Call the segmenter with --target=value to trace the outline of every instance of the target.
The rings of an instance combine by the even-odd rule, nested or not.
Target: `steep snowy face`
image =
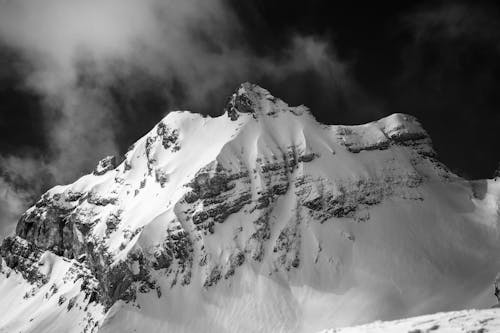
[[[92,324],[73,328],[110,332],[123,330],[232,332],[237,331],[313,331],[343,325],[472,305],[481,306],[494,304],[490,286],[499,267],[497,255],[500,246],[498,227],[499,184],[494,181],[465,182],[436,160],[429,137],[414,117],[398,113],[372,123],[356,126],[329,126],[318,123],[305,106],[291,107],[260,87],[245,82],[230,98],[222,117],[211,118],[187,112],[171,112],[129,150],[119,165],[113,157],[104,158],[92,173],[69,185],[53,187],[21,217],[16,232],[17,236],[4,241],[0,295],[8,294],[13,275],[33,285],[33,292],[26,297],[10,292],[15,304],[34,307],[48,298],[64,297],[32,321],[8,307],[0,327],[16,330],[21,322],[38,332],[55,328],[42,325],[55,316]],[[40,258],[53,258],[41,270]],[[50,280],[59,292],[49,294]],[[57,276],[51,266],[61,267]],[[67,311],[70,298],[74,304]]]

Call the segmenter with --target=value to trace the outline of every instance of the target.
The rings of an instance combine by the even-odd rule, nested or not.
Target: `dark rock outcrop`
[[[42,254],[42,252],[37,246],[18,237],[7,237],[3,242],[0,248],[0,254],[3,259],[2,265],[3,263],[8,267],[20,273],[26,281],[39,287],[47,283],[48,281],[47,277],[39,271],[37,264]]]
[[[117,166],[116,156],[107,156],[99,161],[94,171],[94,175],[102,175],[116,168]]]
[[[228,115],[230,119],[234,121],[239,118],[239,113],[250,113],[254,112],[254,105],[252,101],[246,93],[245,88],[248,84],[244,84],[230,97],[225,108],[225,111]]]

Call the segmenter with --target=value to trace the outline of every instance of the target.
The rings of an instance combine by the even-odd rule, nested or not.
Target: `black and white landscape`
[[[0,228],[0,332],[340,332],[500,332],[497,275],[500,271],[500,178],[498,144],[500,137],[499,7],[492,2],[456,2],[360,6],[277,1],[273,4],[258,1],[104,0],[9,0],[0,2]]]

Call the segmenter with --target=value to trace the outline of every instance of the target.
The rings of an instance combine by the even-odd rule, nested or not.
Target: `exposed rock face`
[[[238,119],[240,113],[251,113],[255,111],[255,106],[252,100],[247,93],[247,90],[251,90],[251,84],[245,83],[230,97],[228,102],[226,106],[226,111],[230,119],[234,121]]]
[[[493,284],[494,288],[494,293],[493,293],[497,299],[499,305],[500,303],[500,272],[496,277]]]
[[[178,222],[174,222],[172,227],[168,229],[168,233],[166,238],[163,243],[157,246],[154,253],[154,259],[151,266],[156,270],[162,271],[166,275],[173,276],[170,285],[173,286],[179,282],[182,286],[191,284],[191,275],[194,257],[193,254],[194,250],[192,242],[186,231],[182,230],[181,226]]]
[[[173,299],[190,300],[188,290],[197,290],[208,299],[215,290],[246,281],[249,273],[301,285],[319,285],[331,294],[343,294],[352,284],[354,248],[365,235],[362,231],[384,221],[387,207],[403,207],[393,219],[409,220],[427,205],[434,186],[462,186],[462,181],[436,160],[430,139],[416,119],[408,115],[396,114],[369,124],[357,126],[329,126],[318,124],[305,107],[290,107],[260,87],[245,83],[232,95],[226,107],[226,114],[217,118],[205,118],[191,113],[173,112],[129,149],[122,163],[117,165],[111,156],[100,161],[94,172],[67,186],[58,186],[50,190],[20,218],[16,231],[17,237],[5,240],[0,252],[5,266],[18,272],[38,289],[48,288],[50,276],[40,271],[36,265],[46,253],[72,267],[78,277],[67,280],[75,285],[81,281],[86,306],[100,308],[104,313],[90,315],[93,328],[102,322],[105,310],[111,313],[124,304],[140,312],[142,299],[153,296],[162,304]],[[56,302],[72,311],[82,306],[82,299],[61,294]]]
[[[102,175],[109,171],[113,170],[117,165],[115,156],[107,156],[98,162],[98,164],[95,169],[94,171],[94,175]]]
[[[422,155],[435,156],[435,152],[432,148],[430,139],[426,132],[419,126],[417,120],[409,115],[395,114],[370,126],[371,124],[355,126],[338,126],[337,131],[338,137],[344,145],[350,152],[357,153],[363,151],[388,149],[392,145],[399,145],[410,146],[419,151]]]
[[[170,149],[175,152],[175,151],[179,151],[180,147],[178,143],[178,138],[179,134],[177,129],[173,129],[173,130],[168,127],[166,123],[160,122],[157,127],[157,134],[161,139],[161,141],[163,146],[166,150]]]
[[[36,264],[40,258],[42,253],[35,245],[17,237],[13,238],[9,237],[4,240],[0,249],[0,253],[3,258],[3,264],[12,269],[14,269],[21,273],[25,280],[36,286],[40,287],[48,282],[47,277],[40,272]]]
[[[37,202],[34,208],[31,209],[22,216],[16,228],[16,234],[22,238],[28,240],[38,247],[44,249],[50,250],[59,255],[64,255],[71,259],[75,256],[74,249],[74,244],[79,241],[73,237],[74,223],[69,217],[72,210],[72,205],[60,201],[60,196],[51,197],[46,194],[42,199]]]

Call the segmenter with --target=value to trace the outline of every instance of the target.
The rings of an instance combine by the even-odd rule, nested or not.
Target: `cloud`
[[[240,66],[247,68],[247,58],[242,55],[240,50],[233,51],[228,49],[229,18],[219,1],[194,1],[112,0],[100,1],[58,0],[36,1],[3,1],[0,10],[0,37],[4,44],[22,51],[24,56],[33,68],[26,78],[26,85],[45,97],[46,130],[53,145],[61,171],[88,168],[100,156],[119,151],[113,136],[117,120],[113,108],[113,101],[106,89],[119,77],[134,78],[126,76],[133,70],[144,72],[150,77],[161,77],[167,87],[174,80],[181,80],[186,97],[200,105],[210,88],[218,85]],[[62,178],[66,181],[74,175],[69,174]]]
[[[3,235],[11,234],[14,231],[16,223],[19,217],[26,209],[28,205],[33,204],[39,194],[53,181],[51,175],[54,171],[50,170],[50,166],[46,164],[40,159],[26,156],[22,157],[0,157],[0,240]]]
[[[349,68],[348,64],[337,57],[336,53],[331,44],[321,39],[311,36],[294,35],[291,39],[290,47],[284,52],[284,58],[279,62],[267,62],[267,71],[272,73],[272,76],[282,80],[282,76],[308,71],[312,71],[318,74],[321,80],[331,85],[331,89],[340,93],[353,90],[352,86],[354,83],[349,72]]]
[[[0,3],[0,43],[20,53],[27,65],[22,70],[25,87],[43,97],[42,109],[44,121],[40,124],[49,144],[46,152],[50,159],[48,167],[56,183],[64,183],[91,169],[98,159],[105,155],[116,154],[140,135],[151,125],[146,119],[158,117],[147,108],[188,108],[202,113],[219,114],[222,110],[221,101],[242,81],[266,81],[278,86],[286,86],[288,78],[312,72],[325,96],[350,94],[355,88],[349,73],[349,66],[338,58],[333,47],[325,40],[312,36],[290,36],[288,45],[270,54],[258,54],[245,42],[245,29],[224,0],[5,0]],[[31,164],[32,157],[26,163]]]
[[[17,191],[12,188],[11,184],[7,182],[2,178],[0,178],[0,240],[5,236],[13,233],[15,229],[16,223],[22,213],[26,208],[27,203],[24,199],[25,194]]]
[[[118,150],[113,140],[116,112],[112,113],[113,102],[106,89],[118,80],[134,80],[136,74],[141,73],[143,79],[161,81],[164,86],[163,92],[172,104],[206,109],[214,104],[213,96],[226,93],[240,82],[266,76],[278,79],[295,72],[313,70],[326,80],[331,80],[340,88],[340,81],[345,80],[343,64],[326,53],[327,43],[310,37],[294,37],[280,60],[258,56],[248,48],[243,37],[243,28],[223,1],[215,0],[104,0],[47,0],[43,1],[7,0],[0,5],[0,37],[6,45],[19,49],[34,67],[28,76],[26,84],[46,97],[47,114],[50,118],[47,130],[55,144],[55,150],[67,152],[77,150],[89,160]],[[68,158],[72,164],[83,163],[82,158]],[[133,88],[134,83],[124,82]]]

